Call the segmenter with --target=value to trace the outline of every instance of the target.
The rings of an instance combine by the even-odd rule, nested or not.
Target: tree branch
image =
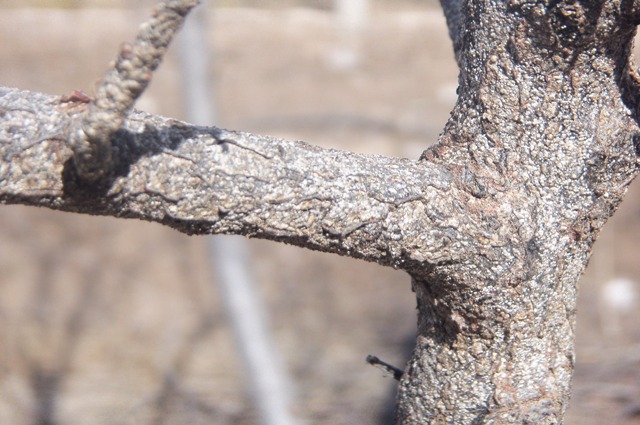
[[[236,234],[282,241],[313,249],[347,255],[401,268],[428,262],[448,261],[466,251],[461,247],[463,224],[458,217],[456,226],[448,222],[456,208],[456,190],[452,188],[453,177],[444,167],[405,159],[356,154],[311,146],[301,142],[294,142],[207,127],[191,126],[182,122],[135,111],[130,114],[123,127],[111,136],[113,170],[111,177],[93,183],[80,179],[66,138],[74,120],[87,109],[86,103],[43,94],[4,88],[0,90],[0,112],[3,116],[0,131],[0,202],[7,204],[17,203],[90,214],[137,218],[166,224],[188,234]]]
[[[449,35],[453,43],[453,48],[456,59],[459,65],[459,54],[462,44],[462,35],[461,26],[463,22],[463,16],[461,8],[462,8],[463,4],[462,0],[440,0],[441,5],[446,19]]]
[[[180,28],[188,12],[199,3],[199,0],[167,0],[159,3],[149,20],[141,26],[138,34],[132,43],[124,43],[117,59],[110,68],[97,91],[96,98],[90,102],[89,106],[73,125],[69,135],[70,145],[74,151],[76,167],[80,177],[92,183],[110,172],[111,160],[111,151],[110,138],[122,125],[126,117],[151,80],[152,73],[160,63],[174,35]]]
[[[629,58],[636,17],[635,6],[624,0],[600,2],[510,2],[444,1],[460,69],[460,96],[438,144],[425,151],[421,161],[354,154],[271,138],[198,126],[134,111],[109,137],[111,169],[96,180],[77,170],[70,142],[75,122],[88,109],[81,96],[62,98],[11,89],[0,89],[0,202],[38,205],[61,210],[153,220],[190,234],[229,233],[282,241],[308,248],[360,258],[404,269],[411,273],[418,306],[418,332],[416,348],[400,383],[396,424],[437,423],[560,424],[567,403],[572,369],[576,286],[599,230],[619,205],[630,181],[638,174],[638,105],[631,97],[638,91]]]

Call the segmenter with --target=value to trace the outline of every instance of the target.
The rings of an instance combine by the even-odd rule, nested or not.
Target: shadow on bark
[[[95,202],[95,197],[101,197],[106,195],[116,179],[120,177],[125,177],[129,175],[131,166],[144,157],[156,155],[163,152],[177,149],[180,144],[188,135],[192,134],[192,130],[187,130],[183,125],[175,125],[166,130],[160,131],[147,126],[142,133],[135,133],[129,130],[121,129],[115,132],[111,138],[113,164],[110,174],[94,182],[87,182],[79,177],[75,163],[72,156],[65,162],[62,174],[64,195],[80,201]],[[211,134],[211,130],[206,130],[207,135]]]

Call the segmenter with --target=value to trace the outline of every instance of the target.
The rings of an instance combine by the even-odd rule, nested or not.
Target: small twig
[[[392,375],[394,379],[399,381],[403,377],[404,371],[379,359],[378,357],[372,355],[368,355],[366,360],[369,364],[377,367]]]
[[[88,109],[76,122],[69,135],[69,143],[74,152],[74,160],[79,178],[92,182],[108,174],[111,167],[111,137],[122,125],[126,117],[133,107],[135,102],[149,84],[153,72],[158,66],[174,35],[179,29],[189,11],[198,4],[200,0],[167,0],[161,2],[154,10],[150,19],[141,25],[138,34],[132,43],[123,43],[118,57],[107,73]]]

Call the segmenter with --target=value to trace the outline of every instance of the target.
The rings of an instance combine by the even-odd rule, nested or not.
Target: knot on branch
[[[94,127],[79,125],[71,132],[69,139],[69,143],[74,153],[74,162],[78,176],[90,182],[94,182],[105,176],[111,167],[111,146],[110,139],[112,132],[110,131],[99,132],[100,126]],[[86,128],[93,134],[87,134],[84,128]]]

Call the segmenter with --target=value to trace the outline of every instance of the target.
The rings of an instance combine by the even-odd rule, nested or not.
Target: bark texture
[[[628,57],[635,28],[631,2],[534,2],[468,1],[462,6],[463,20],[456,31],[454,21],[448,21],[452,34],[463,34],[456,56],[461,69],[459,99],[438,145],[423,153],[423,160],[447,167],[459,189],[467,194],[456,207],[475,226],[465,229],[457,224],[456,229],[469,238],[459,257],[413,278],[419,309],[419,328],[416,349],[399,391],[397,424],[561,424],[567,404],[574,361],[573,347],[576,299],[576,284],[587,263],[591,247],[601,227],[616,208],[637,170],[638,129],[637,122],[637,90]],[[442,213],[455,217],[456,210]],[[462,240],[453,232],[453,241]]]
[[[301,142],[292,142],[213,128],[193,126],[171,119],[133,112],[124,127],[111,138],[114,165],[111,175],[93,184],[78,178],[72,155],[64,136],[76,116],[81,116],[87,104],[68,102],[59,97],[4,88],[0,93],[0,112],[3,124],[0,130],[0,200],[4,203],[17,203],[90,214],[137,218],[166,224],[188,234],[235,234],[277,240],[318,250],[337,253],[406,269],[422,269],[426,258],[435,263],[441,258],[456,255],[456,247],[440,246],[447,231],[445,223],[429,231],[432,222],[444,219],[433,215],[421,205],[432,202],[434,210],[447,209],[456,196],[451,174],[443,166],[405,159],[356,154],[311,146]]]
[[[0,202],[28,204],[75,212],[137,218],[163,223],[190,234],[228,233],[265,238],[368,260],[406,270],[412,277],[418,305],[418,332],[415,351],[400,384],[396,424],[561,424],[568,401],[574,361],[573,341],[577,284],[599,231],[617,207],[639,167],[638,85],[628,57],[639,14],[636,2],[615,0],[593,1],[452,0],[443,2],[460,70],[459,100],[439,141],[417,160],[360,155],[271,138],[188,124],[135,111],[110,138],[112,165],[110,174],[93,183],[78,177],[68,134],[88,106],[82,98],[64,98],[12,89],[0,89]]]

